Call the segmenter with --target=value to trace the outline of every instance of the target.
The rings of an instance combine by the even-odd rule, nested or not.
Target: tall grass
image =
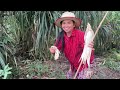
[[[10,45],[13,45],[14,49],[15,50],[11,50],[16,52],[13,53],[17,56],[20,56],[27,58],[33,57],[31,58],[42,60],[46,60],[51,58],[51,55],[49,51],[49,47],[54,44],[56,37],[57,39],[58,34],[61,30],[61,29],[55,26],[54,23],[57,18],[59,18],[64,11],[15,11],[13,12],[11,11],[6,12],[9,13],[7,17],[6,18],[7,25],[4,27],[8,27],[10,29],[6,31],[6,35],[8,38],[4,40],[11,40],[10,43],[14,43]],[[120,45],[119,38],[120,38],[119,35],[120,31],[119,30],[119,21],[116,19],[119,19],[119,12],[111,11],[109,11],[109,13],[102,25],[95,39],[95,50],[96,54],[101,54],[111,48],[115,47],[119,48],[119,43]],[[80,27],[84,32],[86,29],[87,23],[89,22],[91,25],[93,30],[95,31],[97,28],[105,13],[105,11],[71,11],[74,12],[77,17],[81,18],[82,22],[82,23]],[[0,19],[4,19],[5,21],[5,17]],[[1,32],[4,33],[5,35],[5,32]],[[8,32],[9,30],[9,33],[7,33]]]

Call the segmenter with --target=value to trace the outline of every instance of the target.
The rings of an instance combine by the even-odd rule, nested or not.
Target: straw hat
[[[70,12],[64,12],[61,17],[56,20],[55,23],[56,26],[61,27],[61,21],[66,20],[73,20],[75,23],[76,27],[79,27],[81,23],[81,20],[80,19],[75,17],[74,13]]]

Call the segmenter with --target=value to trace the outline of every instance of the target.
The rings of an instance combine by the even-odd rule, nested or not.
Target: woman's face
[[[61,26],[62,24],[62,29],[67,33],[71,32],[74,28],[75,26],[74,22],[71,20],[64,20],[63,22],[62,20]]]

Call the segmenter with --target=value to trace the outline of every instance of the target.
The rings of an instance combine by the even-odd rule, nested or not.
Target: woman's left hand
[[[88,47],[92,48],[92,50],[96,50],[94,48],[94,41],[93,41],[89,43]]]

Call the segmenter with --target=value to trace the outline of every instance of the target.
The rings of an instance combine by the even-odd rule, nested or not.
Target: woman
[[[73,77],[73,76],[77,70],[80,63],[79,60],[81,55],[83,51],[84,45],[84,32],[78,29],[77,29],[80,25],[81,24],[81,20],[80,19],[75,17],[74,13],[70,12],[64,12],[61,17],[56,20],[55,25],[61,28],[62,28],[62,30],[59,35],[56,41],[54,47],[55,45],[58,49],[59,50],[64,53],[66,58],[67,58],[70,63],[70,67],[69,71],[68,71],[66,76],[68,79],[72,79]],[[80,79],[84,79],[89,78],[91,77],[88,77],[86,73],[88,68],[88,65],[86,64],[82,64],[82,65],[79,71],[77,78]],[[57,48],[51,47],[50,50],[51,53],[54,54],[56,49]],[[90,57],[90,62],[92,62],[94,58],[94,53],[92,50],[91,59]],[[93,48],[94,44],[92,41],[89,45],[90,48]],[[91,73],[92,75],[92,72]]]

